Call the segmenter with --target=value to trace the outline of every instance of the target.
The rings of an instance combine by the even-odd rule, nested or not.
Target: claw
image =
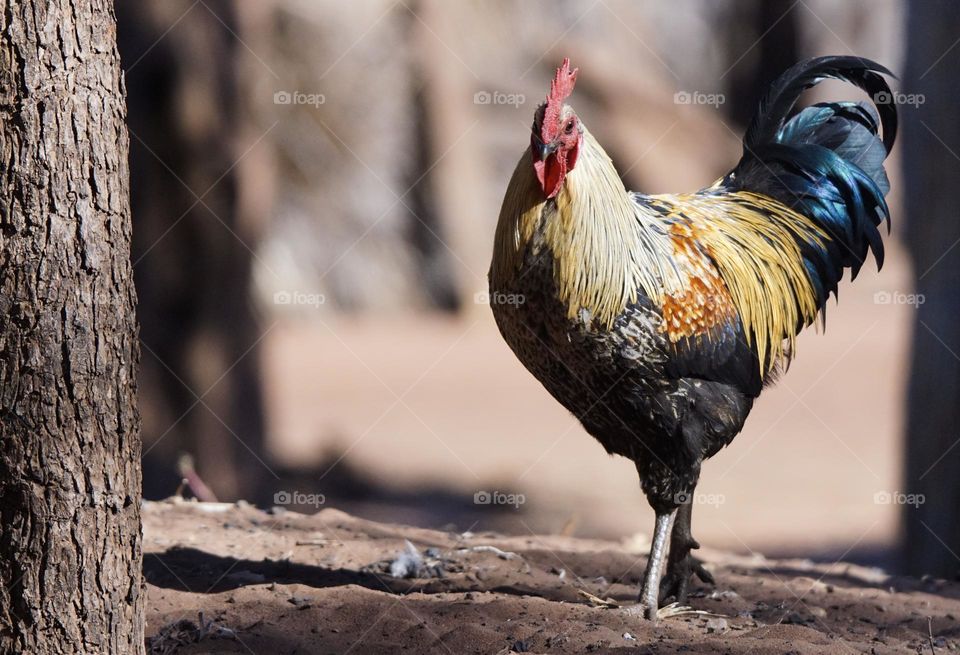
[[[701,562],[688,553],[683,559],[673,560],[668,563],[668,570],[661,584],[659,600],[661,604],[671,598],[682,604],[686,602],[691,578],[695,575],[699,580],[707,584],[715,585],[715,578],[703,566]]]
[[[704,583],[712,585],[716,585],[716,582],[714,576],[704,568],[702,562],[697,562],[694,568],[694,572],[699,579]]]

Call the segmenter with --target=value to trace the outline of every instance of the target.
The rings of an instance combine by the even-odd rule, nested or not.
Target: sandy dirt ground
[[[282,320],[272,326],[263,342],[271,449],[276,463],[308,467],[299,487],[278,481],[278,492],[322,493],[340,507],[367,518],[431,527],[454,523],[460,529],[495,529],[513,534],[559,533],[616,539],[652,528],[653,519],[630,461],[608,456],[517,362],[499,336],[488,308],[480,303],[456,319],[428,315],[344,317],[313,308],[312,320]],[[838,558],[888,566],[902,507],[890,502],[902,488],[900,474],[903,401],[913,307],[906,300],[910,282],[906,253],[892,241],[882,274],[866,265],[854,284],[841,284],[840,301],[829,305],[825,335],[810,329],[801,336],[795,361],[787,375],[759,399],[741,436],[703,467],[693,531],[702,544],[748,554],[753,550],[784,556],[811,556],[828,561]],[[523,494],[525,502],[517,511],[475,511],[472,496],[481,491]]]
[[[945,653],[960,650],[960,583],[889,577],[878,570],[844,563],[816,564],[806,560],[776,560],[757,555],[745,557],[705,548],[700,554],[717,581],[716,587],[696,586],[687,611],[674,610],[655,624],[633,616],[619,606],[632,604],[645,563],[643,536],[621,541],[531,535],[510,537],[488,532],[444,532],[362,520],[331,508],[310,516],[283,510],[259,511],[243,503],[236,505],[165,501],[145,504],[145,567],[148,602],[148,652],[169,654],[230,653],[306,654],[387,653],[505,654],[510,653],[853,653]]]

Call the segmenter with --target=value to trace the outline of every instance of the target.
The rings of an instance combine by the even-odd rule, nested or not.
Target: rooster
[[[788,366],[798,332],[821,317],[846,268],[854,279],[870,251],[882,267],[883,249],[879,226],[891,223],[885,198],[890,186],[882,164],[894,143],[898,118],[883,66],[860,57],[834,56],[805,60],[790,68],[771,86],[745,133],[742,158],[733,170],[712,185],[694,193],[650,195],[627,191],[611,160],[568,103],[578,74],[567,59],[557,71],[546,99],[535,111],[530,141],[509,182],[499,217],[489,278],[491,304],[500,333],[522,363],[607,451],[634,461],[642,489],[656,516],[651,548],[638,603],[630,610],[656,620],[659,605],[670,599],[684,603],[693,574],[711,585],[714,579],[690,552],[700,546],[691,534],[692,500],[703,462],[728,445],[741,430],[757,396]],[[816,104],[790,116],[801,93],[826,78],[841,79],[865,90],[877,104],[851,101]]]

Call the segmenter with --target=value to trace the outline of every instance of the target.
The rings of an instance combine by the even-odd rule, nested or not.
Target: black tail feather
[[[801,61],[789,69],[776,80],[766,94],[746,133],[744,141],[745,150],[749,151],[760,145],[774,141],[802,92],[814,86],[824,79],[829,78],[844,80],[864,90],[879,108],[885,150],[889,153],[894,145],[898,121],[896,108],[891,90],[883,75],[895,78],[894,74],[881,64],[868,59],[851,56],[825,56]]]
[[[849,267],[854,278],[871,251],[880,266],[883,260],[883,243],[877,226],[886,219],[889,227],[889,211],[884,197],[889,190],[889,182],[882,163],[894,144],[897,127],[897,112],[893,93],[881,74],[892,75],[884,66],[859,57],[833,56],[802,61],[784,73],[770,88],[745,135],[743,159],[725,181],[728,187],[767,195],[811,219],[830,238],[826,241],[798,235],[798,244],[818,296],[818,304],[822,309],[830,293],[835,293],[844,269]],[[845,80],[868,92],[877,109],[859,102],[823,103],[806,108],[787,120],[801,93],[826,78]]]

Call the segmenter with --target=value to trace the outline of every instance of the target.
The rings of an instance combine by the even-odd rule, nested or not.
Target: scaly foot
[[[672,598],[677,603],[684,604],[687,599],[691,577],[695,575],[704,583],[715,585],[715,579],[703,566],[702,562],[688,552],[685,557],[674,560],[669,560],[666,574],[661,583],[659,600],[661,605],[665,605],[667,600]]]

